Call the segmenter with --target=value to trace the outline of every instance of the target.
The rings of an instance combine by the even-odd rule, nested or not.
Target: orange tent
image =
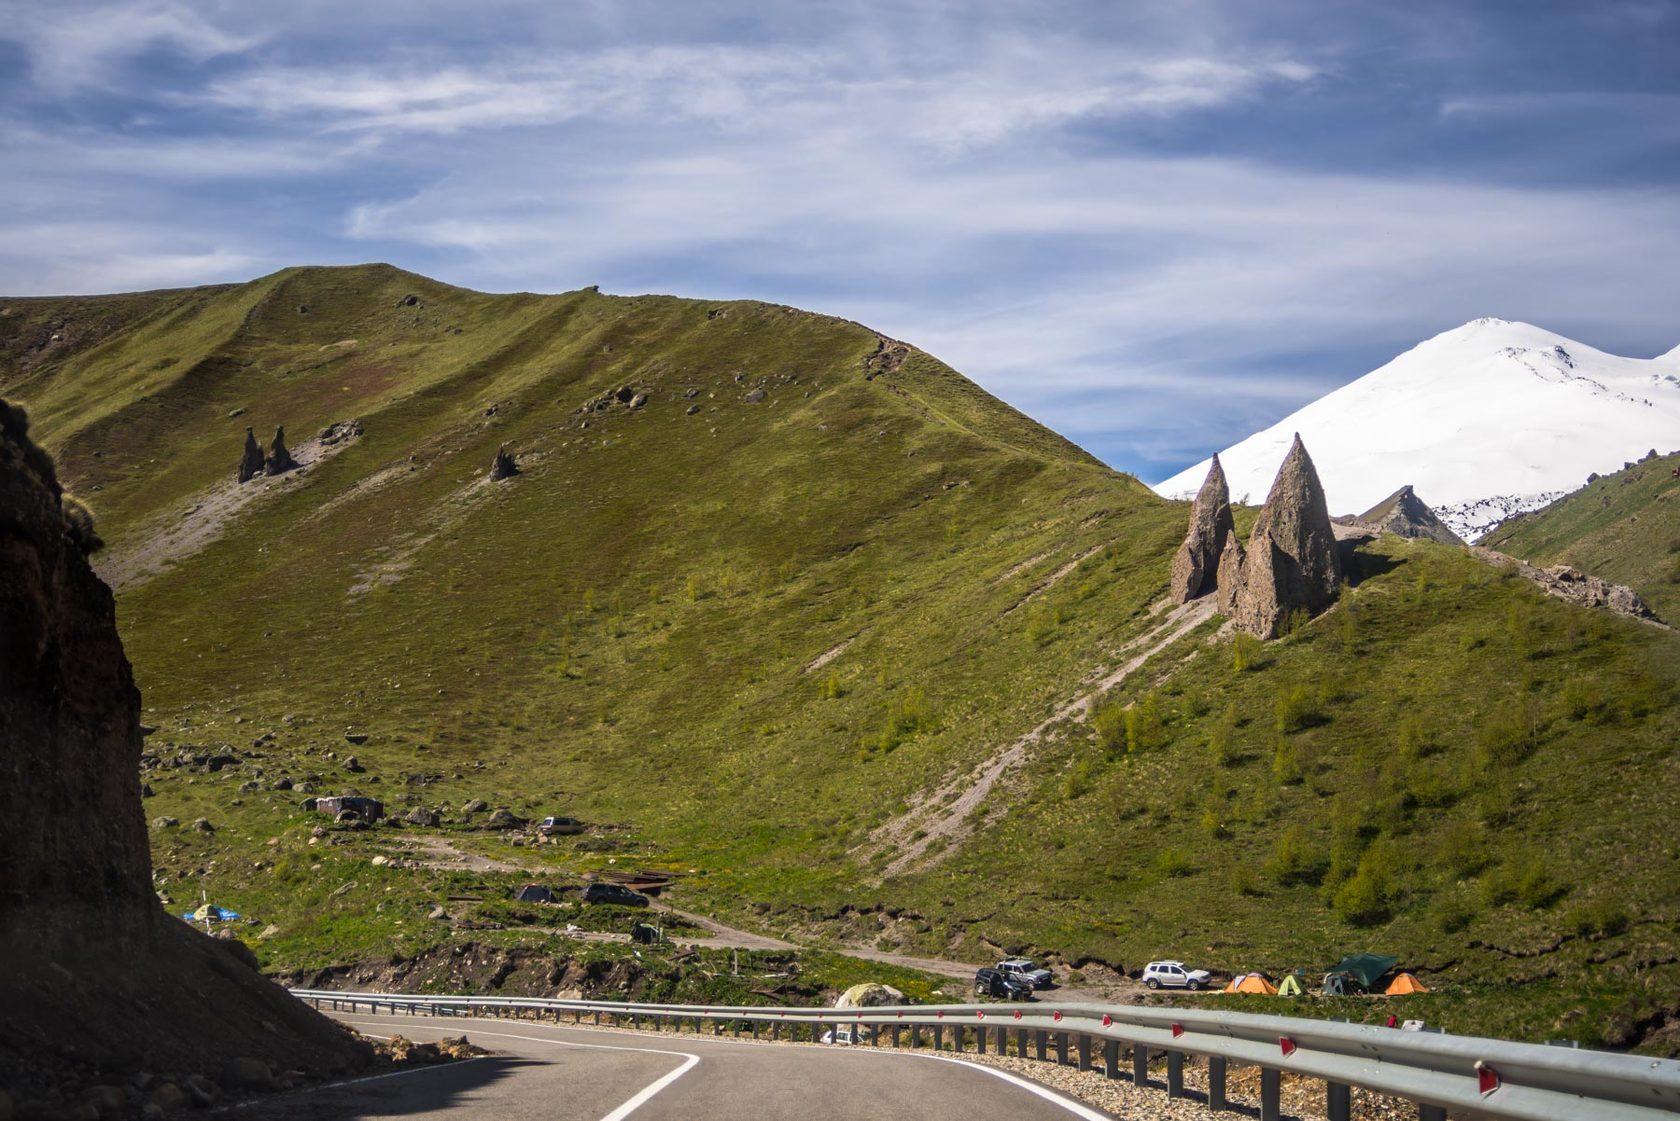
[[[1410,973],[1403,972],[1398,974],[1385,991],[1385,995],[1403,995],[1428,992],[1429,990]]]
[[[1277,995],[1277,989],[1262,975],[1258,973],[1250,973],[1234,977],[1224,991],[1272,995]]]

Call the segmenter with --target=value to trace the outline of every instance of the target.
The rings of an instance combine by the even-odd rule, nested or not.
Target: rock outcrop
[[[1174,603],[1185,603],[1215,589],[1221,559],[1228,541],[1235,536],[1226,478],[1216,454],[1209,472],[1192,506],[1188,533],[1174,558],[1168,595]]]
[[[270,451],[264,462],[263,469],[265,476],[276,476],[290,470],[296,469],[299,465],[286,447],[284,437],[284,428],[281,426],[276,428]]]
[[[1234,617],[1243,582],[1245,559],[1243,546],[1234,531],[1228,535],[1218,563],[1216,575],[1216,593],[1219,612],[1229,617]]]
[[[264,472],[265,459],[261,446],[255,438],[253,428],[248,426],[246,430],[246,435],[242,458],[237,474],[238,482],[242,484]]]
[[[495,455],[491,468],[490,475],[491,480],[497,481],[509,478],[519,474],[520,470],[514,457],[509,453],[504,444]]]
[[[1390,533],[1407,539],[1426,539],[1452,545],[1463,545],[1464,541],[1437,516],[1432,508],[1417,497],[1409,483],[1357,518],[1338,518],[1337,522],[1371,529],[1379,533]]]
[[[1263,638],[1276,637],[1290,616],[1297,611],[1317,613],[1336,599],[1341,574],[1335,539],[1320,481],[1308,453],[1297,435],[1256,521],[1245,551],[1240,586],[1235,589],[1233,617],[1236,627]]]
[[[1614,584],[1565,564],[1559,564],[1541,568],[1492,549],[1473,545],[1470,550],[1472,556],[1494,566],[1509,568],[1537,585],[1548,594],[1583,607],[1604,609],[1632,618],[1658,623],[1662,622],[1631,587]]]
[[[64,514],[54,464],[29,438],[24,412],[0,400],[0,688],[0,975],[0,1090],[20,1102],[48,1102],[66,1080],[86,1086],[118,1083],[135,1072],[220,1072],[233,1057],[249,1057],[304,1071],[346,1070],[365,1062],[366,1048],[258,974],[242,944],[218,942],[165,915],[154,894],[141,798],[139,696],[116,629],[113,595],[94,573]]]

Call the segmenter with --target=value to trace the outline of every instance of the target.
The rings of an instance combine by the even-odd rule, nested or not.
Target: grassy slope
[[[215,836],[160,830],[156,858],[173,891],[195,896],[199,884],[279,928],[260,948],[274,966],[314,966],[436,942],[424,909],[461,886],[444,874],[369,868],[381,835],[332,835],[313,847],[293,793],[266,789],[280,775],[357,785],[396,804],[459,805],[468,798],[616,824],[611,853],[571,842],[532,855],[563,878],[616,862],[692,870],[677,899],[768,930],[980,957],[1003,945],[1125,964],[1172,951],[1231,968],[1313,966],[1345,949],[1390,948],[1440,969],[1454,1025],[1549,1034],[1571,1006],[1586,1009],[1567,1034],[1611,1039],[1640,1003],[1644,961],[1674,958],[1675,863],[1644,860],[1650,820],[1673,803],[1674,692],[1680,649],[1674,636],[1565,607],[1437,545],[1368,545],[1367,578],[1346,605],[1236,672],[1228,640],[1193,634],[1114,699],[1151,702],[1136,751],[1105,747],[1086,725],[1063,728],[987,804],[989,824],[941,865],[881,885],[857,857],[870,832],[933,784],[1015,739],[1149,624],[1185,515],[919,354],[887,373],[866,365],[880,339],[860,326],[780,307],[646,297],[482,295],[373,267],[292,270],[239,287],[83,301],[10,301],[0,324],[0,392],[20,397],[119,551],[233,471],[244,426],[286,423],[294,441],[335,419],[362,416],[367,436],[296,484],[275,488],[214,544],[119,599],[120,622],[158,733],[151,744],[247,745],[264,730],[277,734],[241,772],[152,772],[153,812],[216,821]],[[647,407],[581,414],[578,407],[627,381],[650,392]],[[519,455],[525,474],[490,486],[484,468],[503,442]],[[337,770],[349,726],[370,733],[358,777]],[[67,316],[66,342],[41,357],[26,344]],[[1029,600],[1026,594],[1080,555],[1067,577]],[[486,876],[476,889],[493,895],[521,876]],[[1533,1000],[1509,1000],[1512,979],[1532,979]],[[819,673],[804,667],[851,640]]]
[[[1680,619],[1680,479],[1673,474],[1680,465],[1680,452],[1645,461],[1594,481],[1540,511],[1500,526],[1482,543],[1538,564],[1567,563],[1607,579],[1632,586],[1660,617],[1672,622]]]

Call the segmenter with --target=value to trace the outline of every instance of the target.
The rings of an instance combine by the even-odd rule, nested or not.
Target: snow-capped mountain
[[[1484,317],[1439,335],[1220,453],[1233,502],[1261,503],[1296,431],[1300,433],[1320,475],[1332,514],[1351,514],[1371,507],[1407,483],[1455,532],[1471,541],[1511,514],[1537,508],[1584,484],[1590,472],[1608,473],[1654,449],[1665,453],[1680,447],[1680,347],[1652,360],[1610,355],[1529,324]],[[1192,498],[1210,467],[1207,459],[1153,487],[1166,498]]]

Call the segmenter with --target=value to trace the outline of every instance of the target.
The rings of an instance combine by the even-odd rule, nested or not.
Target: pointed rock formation
[[[1276,637],[1291,614],[1301,609],[1314,614],[1336,600],[1341,576],[1334,535],[1323,490],[1312,462],[1298,434],[1257,519],[1247,547],[1233,614],[1236,627],[1264,638]]]
[[[243,484],[264,471],[264,456],[260,445],[254,436],[253,428],[247,426],[243,455],[237,474],[238,482]]]
[[[1445,544],[1464,545],[1463,540],[1444,524],[1430,507],[1417,497],[1411,485],[1406,485],[1357,519],[1357,523],[1380,532],[1392,533],[1405,538],[1434,540]]]
[[[1192,506],[1188,533],[1173,561],[1169,593],[1173,603],[1185,603],[1214,589],[1222,555],[1234,532],[1226,479],[1216,454],[1209,472]]]
[[[509,478],[520,473],[516,460],[507,450],[504,444],[498,451],[493,461],[490,473],[491,480],[497,481]]]
[[[1233,530],[1227,537],[1219,558],[1216,574],[1217,603],[1219,612],[1229,617],[1234,617],[1237,603],[1243,584],[1245,559],[1244,548]]]
[[[296,469],[299,465],[285,445],[283,425],[276,429],[269,454],[264,463],[264,475],[275,476],[290,470]]]

